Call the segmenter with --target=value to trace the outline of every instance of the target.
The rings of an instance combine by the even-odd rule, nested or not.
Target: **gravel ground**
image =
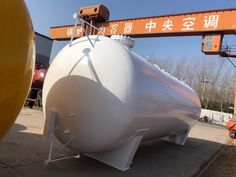
[[[223,152],[208,169],[202,176],[203,177],[236,177],[236,140],[233,140],[232,144],[227,147]]]

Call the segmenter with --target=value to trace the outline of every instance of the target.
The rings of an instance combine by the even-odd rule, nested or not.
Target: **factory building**
[[[51,52],[53,41],[52,39],[48,37],[37,32],[35,32],[36,36],[36,63],[40,65],[42,64],[43,66],[47,66],[49,63]]]

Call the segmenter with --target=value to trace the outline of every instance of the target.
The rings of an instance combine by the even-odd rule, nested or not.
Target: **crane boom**
[[[102,30],[104,35],[109,36],[117,34],[122,35],[126,35],[132,37],[155,37],[178,36],[185,36],[200,35],[212,33],[229,34],[236,34],[236,9],[225,9],[223,10],[218,10],[208,11],[189,13],[168,15],[160,16],[156,16],[140,18],[126,19],[110,21],[100,21],[98,20],[93,22],[94,25]],[[56,40],[70,40],[74,27],[72,24],[67,26],[63,26],[51,27],[50,30],[51,37]],[[83,36],[83,32],[79,24],[76,29],[75,38]],[[93,31],[92,34],[97,34],[98,31]]]

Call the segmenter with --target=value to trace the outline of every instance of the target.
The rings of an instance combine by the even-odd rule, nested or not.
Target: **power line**
[[[233,63],[229,57],[226,57],[228,60],[234,67],[236,70],[236,65]]]

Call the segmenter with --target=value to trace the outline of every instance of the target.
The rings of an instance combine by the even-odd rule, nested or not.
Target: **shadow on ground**
[[[49,144],[47,138],[41,135],[24,132],[21,132],[27,128],[18,124],[14,124],[14,126],[4,139],[0,143],[0,176],[6,177],[10,176],[37,177],[97,177],[122,177],[183,177],[194,176],[204,163],[206,163],[224,144],[193,138],[189,138],[184,146],[177,145],[160,140],[145,142],[139,147],[134,159],[131,167],[129,170],[122,172],[95,160],[83,155],[78,159],[70,159],[50,164],[46,168],[43,164],[43,161],[47,156]],[[55,149],[59,148],[59,143],[57,143]]]

